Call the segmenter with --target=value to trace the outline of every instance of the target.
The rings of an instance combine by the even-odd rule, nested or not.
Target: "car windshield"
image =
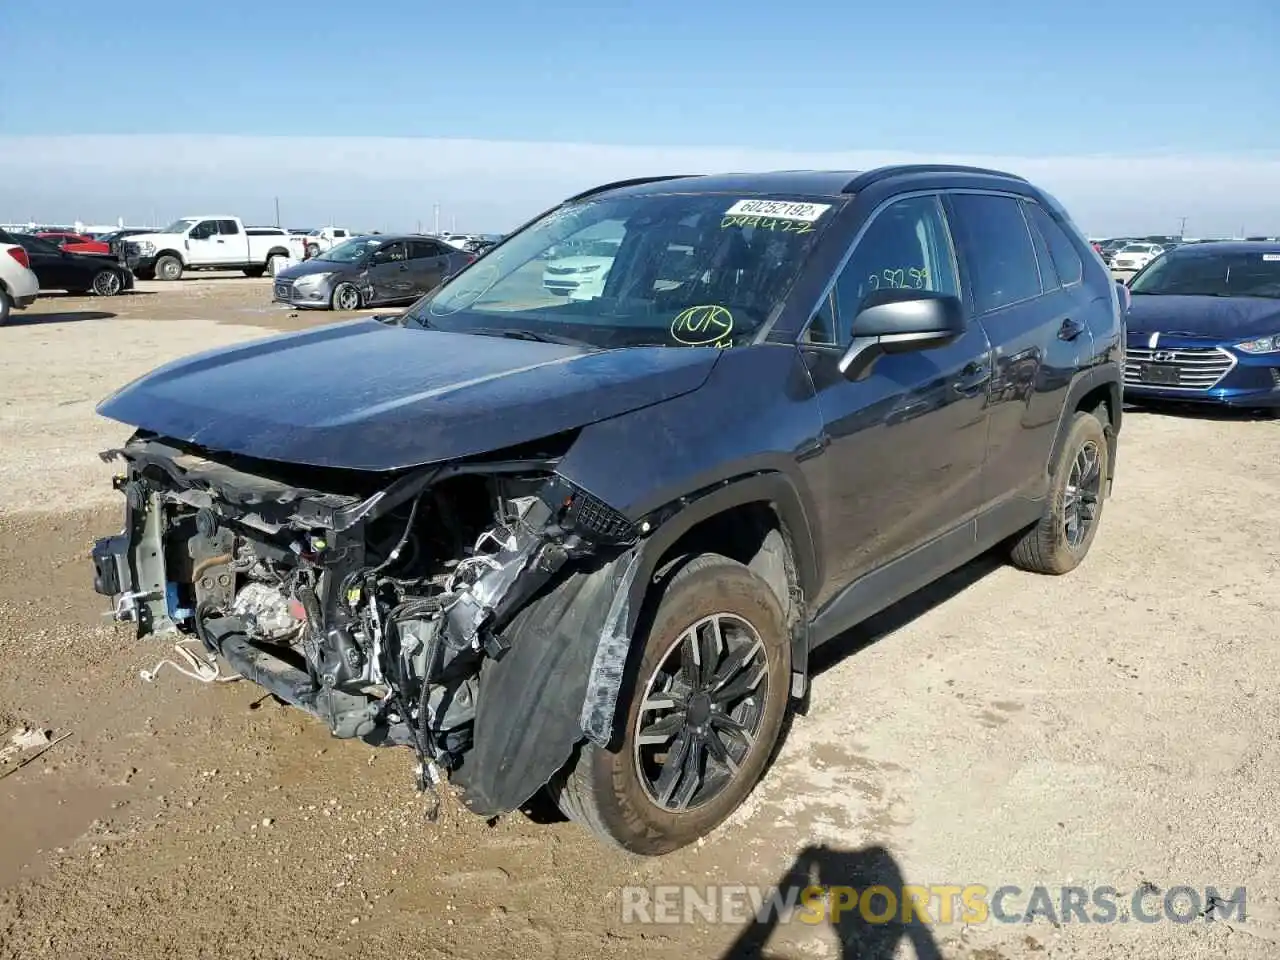
[[[1202,251],[1191,251],[1184,253],[1174,252],[1154,262],[1149,269],[1131,280],[1130,289],[1133,294],[1280,298],[1280,252],[1256,252],[1206,253]]]
[[[195,218],[183,218],[174,221],[166,227],[161,232],[167,234],[177,234],[187,232],[192,226],[198,222]]]
[[[354,263],[359,261],[368,253],[382,245],[384,240],[380,238],[370,238],[366,237],[352,239],[336,245],[326,252],[313,259],[341,263]]]
[[[1148,244],[1143,243],[1141,244],[1129,244],[1122,247],[1119,252],[1124,253],[1146,253],[1152,251],[1152,246]]]
[[[636,197],[605,198],[566,205],[541,218],[412,306],[401,318],[404,324],[457,332],[572,341],[603,348],[646,345],[727,347],[747,343],[782,302],[814,244],[834,214],[833,203],[789,197],[743,199],[717,194],[665,194]],[[566,262],[569,257],[592,257],[596,263]]]

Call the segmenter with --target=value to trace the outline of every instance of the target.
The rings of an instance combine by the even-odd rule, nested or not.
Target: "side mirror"
[[[1118,287],[1119,300],[1122,314],[1126,314],[1132,303],[1132,294],[1125,280],[1117,279],[1115,281]]]
[[[841,373],[850,380],[859,380],[868,375],[879,356],[936,348],[954,342],[968,329],[963,303],[956,296],[913,289],[889,289],[874,292],[866,298],[852,325],[852,341],[837,365]]]

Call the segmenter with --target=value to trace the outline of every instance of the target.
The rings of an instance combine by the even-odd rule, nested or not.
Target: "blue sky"
[[[218,0],[180,5],[133,0],[125,8],[94,3],[5,3],[0,14],[0,167],[27,177],[22,188],[0,179],[0,219],[14,219],[23,205],[48,218],[170,215],[243,196],[248,204],[276,194],[293,217],[309,223],[338,214],[396,227],[407,216],[431,218],[435,202],[476,229],[502,229],[564,190],[656,161],[663,171],[722,158],[751,169],[768,160],[995,157],[1050,172],[1065,203],[1094,231],[1166,231],[1187,215],[1189,232],[1234,232],[1245,215],[1249,231],[1280,232],[1280,3],[1238,0],[1214,8],[1190,2],[1066,4],[931,0],[873,6],[752,0],[718,4],[649,0],[635,4],[491,1],[483,4],[314,0],[304,5]],[[512,161],[511,142],[536,152],[542,143],[600,146],[574,170],[540,170],[537,180]],[[200,137],[236,136],[262,169],[200,161]],[[347,148],[328,140],[329,170],[315,157],[300,171],[295,137],[345,138]],[[1227,170],[1238,178],[1232,189],[1202,197],[1198,180]],[[348,153],[396,168],[383,178],[345,164]],[[395,182],[398,193],[419,182],[410,210],[381,184]],[[451,164],[438,170],[431,144],[444,139]],[[72,147],[93,152],[102,182]],[[23,163],[33,144],[63,145]],[[466,163],[455,156],[458,142],[469,145]],[[171,159],[150,167],[155,149]]]

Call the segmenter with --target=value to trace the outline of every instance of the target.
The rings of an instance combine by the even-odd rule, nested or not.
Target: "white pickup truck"
[[[342,243],[354,236],[349,230],[331,225],[319,229],[313,230],[304,237],[305,245],[305,257],[311,258],[330,249],[335,245]]]
[[[246,276],[257,277],[267,273],[273,276],[291,261],[305,259],[305,239],[278,227],[246,227],[240,218],[223,215],[181,217],[160,232],[130,236],[124,242],[124,258],[137,277],[144,279],[179,280],[186,270],[211,269],[242,270]]]

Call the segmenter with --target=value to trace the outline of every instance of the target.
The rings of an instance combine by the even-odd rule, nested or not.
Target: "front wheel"
[[[1022,569],[1045,574],[1064,574],[1074,569],[1085,557],[1097,532],[1103,507],[1106,481],[1109,474],[1109,450],[1104,425],[1092,412],[1076,412],[1053,469],[1049,493],[1041,520],[1014,543],[1011,555],[1012,562]]]
[[[785,615],[771,587],[742,564],[716,554],[703,554],[689,561],[672,579],[656,609],[651,627],[640,642],[638,668],[620,742],[606,749],[588,741],[551,787],[562,812],[614,845],[642,855],[663,855],[704,837],[734,811],[753,790],[770,757],[786,712],[791,662]]]
[[[119,295],[123,288],[123,282],[120,276],[116,271],[103,269],[94,275],[91,286],[91,291],[95,296],[108,297]]]
[[[183,265],[177,257],[171,256],[162,256],[155,263],[154,271],[157,279],[165,281],[176,281],[181,278],[183,271]]]
[[[348,282],[342,282],[334,289],[331,299],[331,308],[338,311],[351,311],[359,309],[362,305],[362,297],[359,290],[352,284]]]

